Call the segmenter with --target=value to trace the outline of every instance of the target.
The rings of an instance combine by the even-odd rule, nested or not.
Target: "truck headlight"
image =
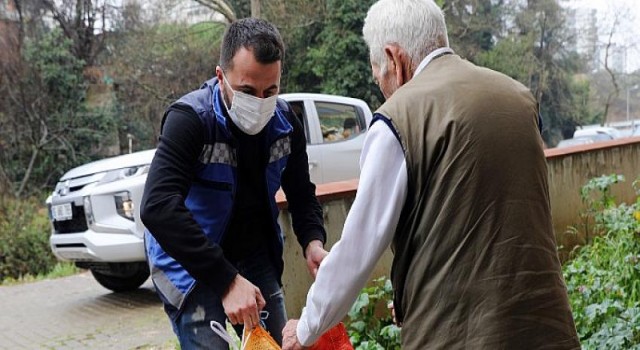
[[[145,165],[131,167],[111,170],[106,172],[104,176],[99,182],[102,184],[108,183],[128,178],[143,175],[148,173],[150,166],[149,164]]]
[[[115,203],[117,214],[129,220],[134,221],[134,204],[128,191],[122,191],[124,192],[115,193],[114,196]]]

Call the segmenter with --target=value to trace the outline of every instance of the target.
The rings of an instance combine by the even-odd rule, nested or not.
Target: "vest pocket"
[[[203,187],[221,191],[231,191],[232,189],[232,185],[231,183],[215,181],[198,178],[194,179],[194,183],[201,185]]]

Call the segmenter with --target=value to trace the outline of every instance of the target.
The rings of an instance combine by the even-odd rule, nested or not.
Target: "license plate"
[[[62,221],[69,220],[73,218],[72,209],[71,203],[64,203],[66,204],[56,205],[52,206],[52,216],[55,221]]]

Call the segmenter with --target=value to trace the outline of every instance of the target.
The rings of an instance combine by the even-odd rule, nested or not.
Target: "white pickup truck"
[[[147,175],[155,150],[148,150],[92,162],[73,169],[64,174],[47,200],[52,228],[50,243],[53,253],[61,260],[73,261],[78,267],[90,269],[95,279],[104,287],[116,292],[135,289],[145,282],[150,273],[145,260],[143,237],[144,227],[139,218],[139,208]],[[279,97],[289,102],[304,124],[308,144],[309,166],[312,181],[316,184],[350,179],[359,177],[359,158],[367,128],[373,116],[367,104],[361,100],[339,96],[320,94],[284,94]]]

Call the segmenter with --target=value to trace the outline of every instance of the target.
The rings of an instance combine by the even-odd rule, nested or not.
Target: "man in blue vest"
[[[141,209],[141,218],[148,230],[145,234],[145,244],[153,281],[183,349],[224,349],[228,345],[209,328],[210,320],[224,324],[226,318],[233,324],[253,328],[260,322],[261,310],[266,312],[265,325],[279,344],[286,317],[281,287],[283,238],[277,219],[279,213],[275,200],[276,191],[282,187],[287,197],[297,239],[303,248],[310,273],[314,275],[326,253],[323,247],[326,235],[323,225],[322,210],[315,196],[315,185],[310,181],[303,126],[287,103],[277,98],[284,55],[284,46],[278,30],[267,21],[250,18],[232,23],[225,32],[221,46],[220,63],[216,68],[216,77],[204,83],[201,88],[184,96],[170,106],[164,116],[158,148],[149,172]]]

